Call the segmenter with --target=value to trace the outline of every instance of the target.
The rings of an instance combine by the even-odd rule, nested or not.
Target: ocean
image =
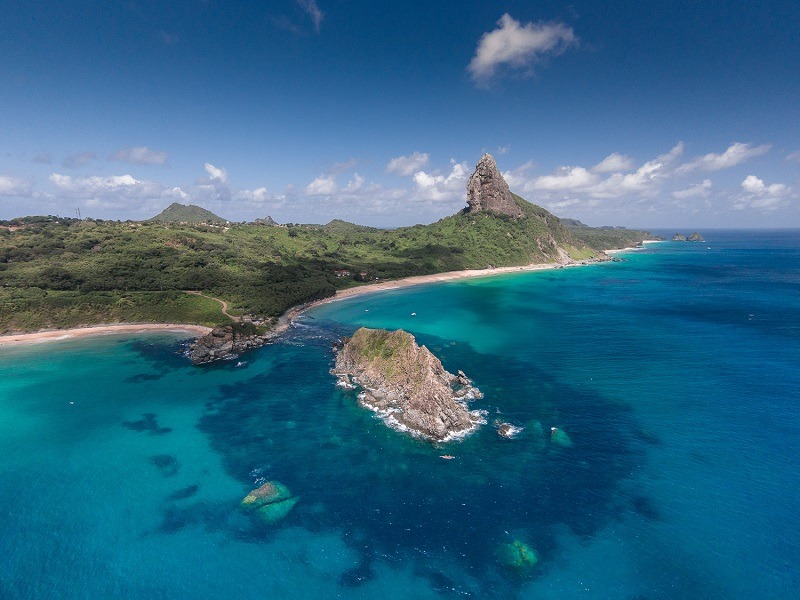
[[[0,357],[0,598],[449,598],[796,599],[800,577],[800,230],[705,232],[706,243],[663,242],[619,255],[620,262],[448,282],[367,295],[319,306],[303,315],[281,341],[231,361],[193,368],[181,354],[184,339],[169,333],[115,336],[3,348]],[[463,440],[435,445],[390,429],[330,376],[334,342],[361,326],[407,329],[453,372],[462,369],[486,395],[470,407],[486,411],[488,423]],[[283,483],[298,500],[286,516],[270,524],[239,506],[246,494],[268,480]],[[500,420],[523,428],[513,440],[500,437],[495,428]],[[525,547],[527,562],[510,565],[508,553]],[[551,439],[551,427],[568,436],[571,445]]]

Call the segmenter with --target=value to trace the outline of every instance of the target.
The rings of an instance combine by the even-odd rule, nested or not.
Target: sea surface
[[[199,368],[187,364],[178,335],[160,334],[75,340],[0,349],[0,598],[260,598],[451,598],[790,599],[800,590],[800,231],[709,231],[706,243],[663,242],[617,256],[621,261],[583,267],[473,279],[372,294],[321,306],[305,314],[282,341],[235,360]],[[487,424],[466,439],[436,446],[393,430],[355,402],[355,393],[335,386],[332,343],[361,326],[407,329],[441,358],[448,371],[464,370],[486,396],[470,406],[487,412]],[[266,480],[282,482],[299,500],[286,517],[270,525],[239,508],[243,496]],[[503,564],[504,548],[516,541],[537,554],[537,565],[515,569]],[[498,437],[495,419],[524,428],[513,440]],[[552,426],[572,439],[569,447],[551,441]]]

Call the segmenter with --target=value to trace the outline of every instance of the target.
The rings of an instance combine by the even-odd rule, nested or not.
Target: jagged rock
[[[687,241],[687,236],[683,234],[677,233],[672,237],[672,241],[678,241],[683,242]]]
[[[464,400],[477,397],[480,393],[462,373],[460,378],[447,372],[440,361],[424,346],[419,346],[412,335],[402,330],[391,331],[361,328],[350,338],[345,338],[337,356],[333,374],[340,377],[345,375],[363,388],[358,401],[382,415],[387,422],[434,441],[444,441],[469,432],[484,421],[477,411],[468,411]]]
[[[216,327],[208,334],[197,339],[188,349],[187,355],[192,361],[196,365],[219,360],[232,358],[249,349],[262,346],[270,340],[269,334],[259,335],[256,327],[251,324],[237,324],[236,326],[230,325],[221,325]]]
[[[698,232],[693,232],[689,237],[688,235],[687,241],[694,242],[703,242],[705,241],[701,234]]]
[[[514,218],[520,218],[524,216],[522,209],[518,206],[505,181],[497,167],[494,157],[486,152],[477,164],[475,172],[471,175],[467,183],[467,193],[468,213],[475,213],[484,212],[510,216]]]
[[[507,439],[512,439],[523,429],[512,424],[507,422],[503,422],[496,420],[494,424],[497,429],[498,435]]]
[[[277,226],[278,224],[269,214],[264,218],[259,218],[255,219],[254,223],[260,225],[273,226]]]

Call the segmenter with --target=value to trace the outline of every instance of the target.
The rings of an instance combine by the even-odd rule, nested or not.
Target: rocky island
[[[380,414],[389,425],[394,425],[421,437],[434,441],[446,441],[467,434],[485,421],[479,411],[469,411],[465,402],[482,396],[462,371],[454,375],[445,370],[440,360],[425,347],[417,344],[414,336],[402,330],[391,331],[361,327],[349,338],[345,338],[338,350],[333,374],[339,377],[341,384],[347,387],[360,386],[359,402]]]
[[[689,242],[704,242],[705,240],[699,232],[694,232],[688,236],[680,233],[676,233],[672,238],[672,241]]]

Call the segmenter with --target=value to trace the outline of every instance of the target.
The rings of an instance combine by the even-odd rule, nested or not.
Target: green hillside
[[[380,280],[449,271],[558,261],[565,253],[577,260],[599,256],[602,249],[629,246],[645,238],[647,233],[620,229],[568,228],[548,211],[515,197],[526,217],[519,219],[482,213],[459,213],[432,224],[384,230],[335,221],[324,226],[266,227],[254,224],[233,224],[225,228],[166,222],[122,222],[30,217],[0,226],[0,332],[118,321],[189,322],[210,323],[226,321],[217,304],[202,297],[185,294],[182,290],[197,290],[228,301],[234,310],[274,318],[293,305],[333,295],[337,289]]]
[[[184,205],[177,203],[173,203],[168,207],[157,215],[148,220],[148,222],[159,223],[176,223],[225,225],[228,221],[199,206],[193,205]]]

